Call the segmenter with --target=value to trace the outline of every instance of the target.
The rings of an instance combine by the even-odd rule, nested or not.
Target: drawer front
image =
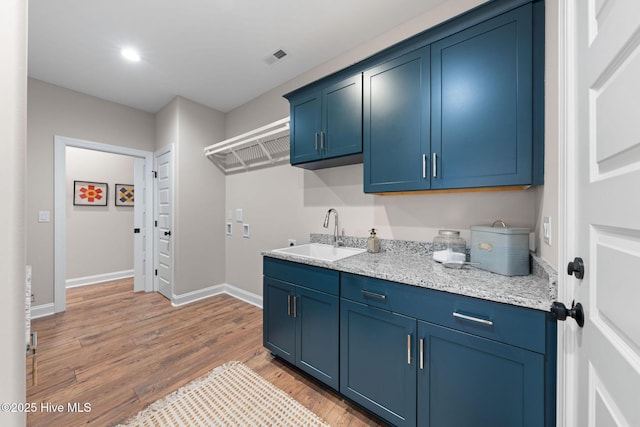
[[[341,297],[345,298],[451,328],[545,354],[545,328],[546,314],[541,311],[483,300],[479,299],[362,276],[343,273],[341,277]]]
[[[418,316],[420,319],[451,328],[530,350],[543,354],[545,353],[545,313],[541,311],[441,292],[432,292]]]
[[[397,313],[415,317],[415,313],[421,306],[414,299],[423,297],[424,289],[373,278],[346,273],[342,273],[341,280],[340,296],[353,301],[380,308]]]
[[[319,267],[267,257],[263,257],[263,272],[264,276],[270,277],[332,295],[339,296],[339,272]]]

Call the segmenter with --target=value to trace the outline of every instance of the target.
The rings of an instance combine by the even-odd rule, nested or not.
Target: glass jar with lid
[[[466,242],[460,235],[460,231],[450,230],[439,230],[438,235],[433,238],[433,259],[439,262],[454,261],[466,261]]]

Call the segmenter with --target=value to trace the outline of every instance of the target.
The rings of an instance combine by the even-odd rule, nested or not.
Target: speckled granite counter
[[[503,276],[468,266],[459,270],[446,268],[433,260],[430,243],[387,240],[382,240],[382,251],[376,254],[365,253],[353,256],[334,262],[328,262],[303,258],[264,250],[262,255],[336,270],[366,276],[488,300],[545,311],[549,311],[552,302],[557,297],[557,273],[542,259],[532,255],[532,274],[528,276]],[[345,238],[345,246],[362,248],[366,247],[366,238]],[[331,235],[311,234],[311,243],[330,243]]]

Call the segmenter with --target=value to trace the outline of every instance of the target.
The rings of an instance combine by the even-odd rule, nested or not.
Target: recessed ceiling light
[[[131,48],[125,48],[121,50],[121,52],[122,56],[128,60],[129,60],[133,62],[137,62],[141,60],[140,56],[137,52],[137,51]]]

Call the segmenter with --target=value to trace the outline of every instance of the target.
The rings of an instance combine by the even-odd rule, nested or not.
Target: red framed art
[[[107,206],[108,184],[104,183],[84,181],[74,181],[74,195],[73,204],[77,206]]]

